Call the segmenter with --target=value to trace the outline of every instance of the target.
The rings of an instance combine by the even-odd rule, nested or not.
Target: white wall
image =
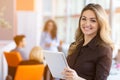
[[[39,45],[41,32],[42,30],[43,23],[42,18],[43,17],[42,10],[42,0],[35,0],[35,1],[34,5],[35,3],[34,9],[35,7],[34,11],[18,11],[17,14],[17,34],[25,34],[27,39],[27,44],[26,48],[25,48],[27,53],[29,53],[32,47],[36,45]]]
[[[18,29],[17,34],[22,34],[26,35],[26,37],[27,45],[25,49],[27,53],[29,53],[32,47],[36,45],[38,45],[39,41],[38,39],[39,39],[40,30],[40,26],[37,25],[39,24],[37,20],[38,20],[37,17],[38,16],[37,13],[33,12],[27,12],[19,11],[17,14],[17,20],[18,24],[17,27],[18,27],[17,31]]]
[[[3,21],[2,24],[0,23],[0,34],[3,34],[1,35],[0,36],[0,40],[12,40],[13,36],[15,33],[14,29],[15,27],[15,20],[14,22],[15,18],[15,0],[0,0],[0,21],[1,23],[1,19]]]

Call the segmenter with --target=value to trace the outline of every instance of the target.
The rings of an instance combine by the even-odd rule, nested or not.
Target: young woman
[[[29,56],[29,60],[27,60],[20,62],[20,65],[26,65],[39,64],[44,64],[44,58],[42,50],[42,48],[38,46],[35,46],[35,48],[34,46],[30,52]]]
[[[33,47],[30,53],[29,58],[30,60],[34,60],[38,61],[43,64],[44,62],[44,58],[42,50],[42,48],[38,46],[34,46],[36,47]]]
[[[59,44],[60,42],[57,37],[57,27],[56,23],[52,20],[49,20],[45,23],[42,34],[41,35],[40,45],[44,50],[57,51],[58,51]]]
[[[110,38],[109,31],[110,33],[110,28],[108,24],[107,16],[104,9],[98,4],[89,4],[85,6],[82,11],[81,14],[79,21],[79,26],[76,33],[76,38],[74,43],[72,43],[69,49],[69,54],[67,58],[68,62],[68,64],[70,68],[65,68],[62,74],[64,75],[65,79],[66,80],[107,80],[107,78],[109,74],[110,69],[112,60],[112,56],[113,44]]]

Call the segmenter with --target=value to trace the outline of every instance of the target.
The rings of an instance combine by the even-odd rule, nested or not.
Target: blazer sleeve
[[[109,74],[111,66],[112,60],[112,49],[109,47],[104,47],[105,48],[101,48],[99,51],[99,55],[100,55],[97,61],[96,66],[96,72],[95,79],[93,80],[107,80],[107,78]]]

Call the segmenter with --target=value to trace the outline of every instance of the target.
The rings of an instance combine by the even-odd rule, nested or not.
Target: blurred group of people
[[[27,53],[25,53],[24,48],[26,45],[27,40],[26,42],[26,36],[24,35],[17,35],[14,37],[14,41],[16,45],[15,49],[11,50],[11,52],[15,51],[19,52],[23,60],[24,61],[20,62],[20,65],[35,64],[44,64],[46,67],[44,76],[44,80],[48,79],[46,78],[48,73],[46,72],[49,71],[49,76],[50,80],[54,79],[53,78],[51,75],[51,74],[47,66],[46,66],[42,50],[57,51],[62,51],[62,41],[59,40],[57,36],[57,26],[54,20],[51,19],[47,21],[44,26],[43,31],[40,38],[40,46],[37,46],[33,47],[29,54]],[[11,79],[13,78],[14,80],[15,72],[16,71],[12,72],[12,75],[11,72],[8,72],[9,74],[6,79]]]

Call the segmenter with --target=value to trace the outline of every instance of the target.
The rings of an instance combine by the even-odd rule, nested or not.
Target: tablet
[[[60,52],[44,51],[43,52],[44,56],[47,64],[53,77],[56,78],[64,79],[64,78],[62,74],[62,70],[63,72],[64,68],[68,67],[68,66],[64,53]]]

